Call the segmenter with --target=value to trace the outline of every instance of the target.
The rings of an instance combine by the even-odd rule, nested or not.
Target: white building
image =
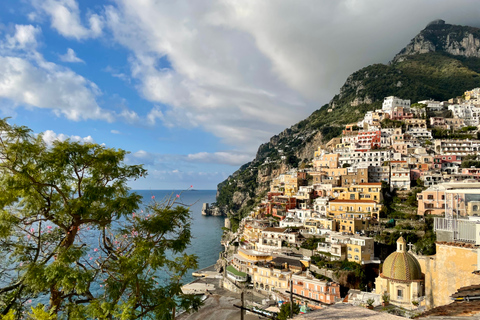
[[[410,109],[410,100],[404,100],[394,96],[388,96],[390,97],[385,97],[382,106],[382,110],[387,113],[391,115],[394,108],[397,107],[402,107],[408,109]]]
[[[452,111],[453,115],[455,118],[459,118],[464,120],[465,125],[470,126],[478,126],[480,123],[480,108],[470,104],[459,104],[461,105],[455,104],[457,105],[452,105],[448,106],[448,110]]]
[[[432,100],[425,100],[421,101],[418,101],[418,103],[424,104],[426,105],[426,109],[430,111],[441,111],[443,108],[443,106],[441,102]]]
[[[388,150],[372,150],[365,152],[351,152],[342,154],[339,160],[340,166],[347,164],[353,167],[361,167],[365,168],[369,166],[380,166],[386,161],[394,159],[400,159],[402,154],[396,153],[390,149]]]
[[[432,136],[431,131],[425,128],[409,128],[405,133],[416,139],[432,139]]]

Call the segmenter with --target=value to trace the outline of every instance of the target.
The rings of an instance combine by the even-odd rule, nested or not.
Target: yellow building
[[[321,154],[317,156],[317,150],[315,153],[315,158],[313,161],[313,165],[316,171],[323,169],[321,168],[338,168],[339,164],[339,159],[340,155],[337,153]]]
[[[349,213],[358,213],[374,218],[378,218],[378,215],[383,206],[384,205],[379,204],[373,200],[364,200],[337,199],[329,201],[327,212],[328,216],[333,217],[338,214]]]
[[[375,201],[379,203],[383,201],[382,188],[382,183],[380,182],[370,182],[368,183],[361,183],[354,185],[350,186],[349,189],[350,192],[357,192],[359,195],[359,199],[362,200],[371,200]]]
[[[336,214],[334,218],[336,222],[337,230],[335,231],[346,232],[352,234],[366,230],[375,223],[376,220],[374,220],[369,216],[364,213],[339,213],[341,214]]]
[[[363,264],[370,261],[374,259],[374,239],[369,237],[365,237],[358,235],[354,235],[347,244],[347,257],[348,261]]]
[[[261,235],[261,233],[264,228],[263,226],[254,224],[247,223],[244,228],[243,231],[243,236],[244,240],[254,243],[257,242]]]
[[[263,252],[255,250],[253,247],[240,247],[237,253],[233,255],[231,263],[238,271],[248,273],[246,274],[253,275],[253,267],[259,263],[264,263],[272,260],[273,258],[270,252]]]
[[[361,236],[357,234],[353,235],[350,235],[339,232],[332,232],[326,236],[325,243],[319,243],[317,250],[325,252],[326,251],[330,253],[331,255],[339,258],[338,260],[345,260],[362,264],[368,263],[374,260],[374,240],[373,238]]]
[[[309,218],[304,221],[304,226],[308,231],[308,233],[315,234],[322,234],[322,231],[329,230],[335,231],[336,229],[336,222],[334,219],[328,218]]]
[[[253,273],[252,277],[254,288],[258,290],[263,290],[269,292],[276,290],[288,290],[290,281],[293,272],[287,269],[283,269],[266,266],[255,266],[253,269]]]
[[[292,172],[284,173],[273,179],[271,184],[270,191],[273,192],[281,192],[287,196],[294,196],[298,191],[299,184],[301,180],[303,183],[303,179],[299,179],[297,171]]]
[[[446,242],[440,241],[436,243],[436,254],[432,256],[416,256],[423,272],[425,276],[425,299],[427,309],[449,304],[453,301],[450,296],[456,292],[459,288],[475,285],[480,285],[480,277],[479,273],[480,257],[478,246],[462,242]]]

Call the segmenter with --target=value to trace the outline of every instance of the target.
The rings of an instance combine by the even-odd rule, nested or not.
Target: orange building
[[[319,308],[321,304],[332,304],[340,299],[340,285],[335,282],[329,282],[317,279],[305,273],[292,275],[293,285],[293,292],[295,299],[302,304],[306,304],[312,308]]]

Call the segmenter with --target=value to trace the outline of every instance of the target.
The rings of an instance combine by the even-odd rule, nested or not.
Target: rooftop
[[[229,266],[228,265],[226,269],[229,273],[230,272],[236,276],[242,277],[246,277],[247,275],[246,273],[238,271],[237,269],[230,265]]]
[[[370,320],[398,320],[402,319],[405,320],[405,318],[397,316],[392,315],[384,312],[379,312],[370,310],[363,307],[354,306],[347,304],[334,304],[334,305],[307,314],[301,315],[293,318],[296,320],[351,320],[355,319]]]

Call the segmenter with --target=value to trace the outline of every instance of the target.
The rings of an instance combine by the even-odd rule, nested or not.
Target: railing
[[[455,240],[467,242],[476,242],[476,222],[467,220],[455,219],[444,218],[434,217],[434,231],[445,231],[453,233],[452,237],[454,241]]]

